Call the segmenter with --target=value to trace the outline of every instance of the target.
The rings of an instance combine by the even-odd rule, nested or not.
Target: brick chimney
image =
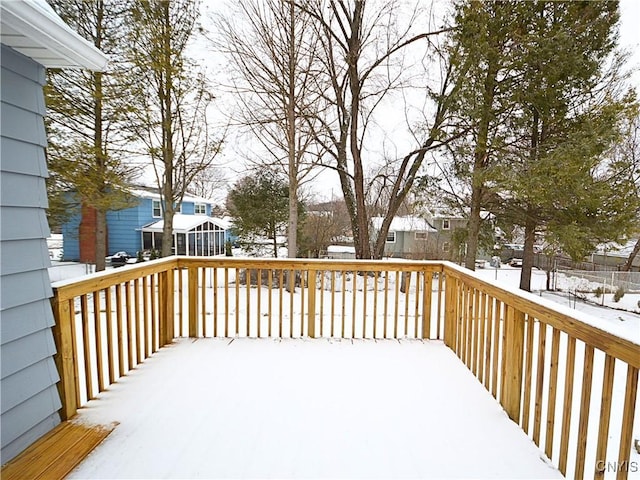
[[[79,227],[79,240],[80,262],[96,264],[96,210],[94,207],[83,205],[81,209],[81,221]],[[107,253],[108,251],[108,243],[107,245]]]

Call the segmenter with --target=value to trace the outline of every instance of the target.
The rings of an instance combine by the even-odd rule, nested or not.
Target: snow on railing
[[[591,470],[597,479],[614,470],[621,479],[639,466],[631,451],[636,403],[640,346],[590,325],[575,312],[516,289],[507,290],[482,280],[472,272],[447,262],[438,262],[170,257],[54,284],[54,336],[57,344],[63,419],[72,418],[78,408],[176,337],[325,337],[347,339],[410,338],[444,340],[502,406],[566,476],[581,478]]]

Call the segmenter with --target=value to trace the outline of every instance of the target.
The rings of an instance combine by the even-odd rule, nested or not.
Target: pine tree
[[[517,28],[515,6],[514,2],[484,2],[472,0],[459,2],[456,6],[456,26],[451,35],[451,55],[460,84],[452,106],[452,132],[455,138],[448,150],[453,161],[453,171],[464,186],[466,196],[461,203],[468,208],[465,267],[474,270],[482,225],[481,211],[487,208],[487,200],[491,193],[491,172],[505,146],[504,124],[513,106],[507,99],[517,80],[514,76],[514,63],[517,59],[514,29]],[[459,194],[448,191],[449,198]]]
[[[251,244],[256,237],[265,237],[272,240],[274,257],[277,257],[277,236],[284,231],[288,221],[289,188],[287,182],[280,178],[272,171],[262,169],[239,180],[230,191],[227,198],[227,209],[233,220],[233,232],[242,239],[245,244]]]
[[[502,203],[498,210],[524,229],[524,256],[520,287],[529,291],[533,258],[533,249],[538,231],[558,241],[565,251],[576,257],[584,255],[599,241],[617,239],[629,229],[630,218],[623,205],[638,202],[630,194],[633,190],[627,179],[620,175],[619,165],[608,161],[607,152],[619,136],[621,123],[634,100],[633,96],[619,94],[621,83],[619,59],[615,55],[616,26],[619,19],[618,2],[516,2],[518,27],[514,39],[519,46],[516,67],[521,80],[512,91],[510,100],[515,107],[507,128],[512,132],[512,147],[509,153],[502,156],[500,170],[494,178],[498,186]]]
[[[80,70],[60,70],[52,69],[48,71],[48,83],[45,90],[48,113],[47,123],[49,134],[48,162],[52,177],[49,183],[55,223],[66,220],[78,204],[96,209],[96,271],[104,270],[107,243],[106,212],[130,206],[126,193],[127,187],[135,171],[124,161],[124,146],[128,139],[122,132],[128,106],[124,100],[123,93],[126,89],[123,72],[126,68],[123,63],[125,19],[122,3],[116,0],[72,1],[51,1],[53,8],[62,18],[85,38],[110,57],[110,62],[105,72],[92,72]]]

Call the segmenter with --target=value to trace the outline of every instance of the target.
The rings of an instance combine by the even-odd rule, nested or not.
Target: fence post
[[[445,345],[455,351],[456,349],[457,323],[457,313],[458,300],[457,302],[458,282],[452,275],[446,275],[445,280],[445,292],[444,341]],[[443,275],[441,271],[439,275]]]
[[[189,337],[196,338],[198,335],[197,315],[198,311],[198,271],[196,267],[188,267],[188,298],[189,312],[188,325]]]
[[[174,337],[174,274],[173,267],[168,267],[168,269],[159,273],[159,288],[160,318],[159,327],[160,347],[171,343]]]
[[[521,405],[522,389],[524,349],[524,333],[525,315],[511,306],[507,304],[504,327],[504,342],[503,347],[505,350],[503,370],[503,380],[501,402],[505,410],[509,416],[514,422],[519,423]]]
[[[307,328],[309,338],[316,338],[315,328],[316,300],[316,271],[312,270],[308,270],[307,288],[308,292],[308,307],[307,312],[308,326]]]
[[[59,301],[57,289],[54,289],[54,296],[51,300],[55,323],[52,329],[57,352],[54,358],[57,369],[61,380],[57,384],[62,406],[60,412],[61,419],[64,421],[73,417],[77,411],[77,389],[75,375],[76,349],[73,340],[73,314],[71,306],[72,300]]]

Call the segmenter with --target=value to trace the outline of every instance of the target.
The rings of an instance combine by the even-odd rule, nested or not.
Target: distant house
[[[161,200],[156,188],[138,188],[131,191],[131,207],[120,210],[107,212],[107,251],[110,255],[119,251],[124,251],[132,255],[139,251],[162,249],[162,233],[163,225]],[[173,221],[173,243],[174,253],[179,255],[202,256],[218,255],[224,252],[224,244],[229,235],[229,227],[226,221],[212,216],[213,205],[210,200],[186,194],[181,204],[177,205]],[[90,209],[83,207],[81,211],[62,226],[64,241],[64,260],[78,260],[90,263],[95,262],[95,218]]]
[[[389,257],[420,259],[432,259],[436,258],[437,240],[437,231],[430,222],[422,218],[415,216],[394,217],[387,233],[385,243],[384,256]],[[383,217],[374,217],[371,219],[372,227],[375,232],[379,232],[383,222]]]
[[[31,444],[59,424],[61,401],[56,385],[60,378],[54,360],[56,348],[51,328],[54,322],[50,299],[52,291],[47,268],[51,265],[46,240],[50,233],[46,217],[47,199],[45,179],[48,175],[45,154],[47,143],[44,123],[45,105],[43,90],[46,81],[45,68],[83,68],[100,71],[106,66],[107,57],[72,30],[58,17],[44,0],[0,1],[0,90],[1,116],[0,149],[2,160],[0,164],[0,330],[1,464],[9,461]]]
[[[327,259],[356,259],[356,254],[355,247],[351,246],[335,245],[331,245],[327,247]]]
[[[467,218],[462,216],[439,210],[436,210],[431,214],[430,219],[431,223],[437,231],[435,238],[436,259],[451,260],[456,260],[461,253],[456,250],[458,246],[454,235],[457,230],[466,230],[467,226]]]

